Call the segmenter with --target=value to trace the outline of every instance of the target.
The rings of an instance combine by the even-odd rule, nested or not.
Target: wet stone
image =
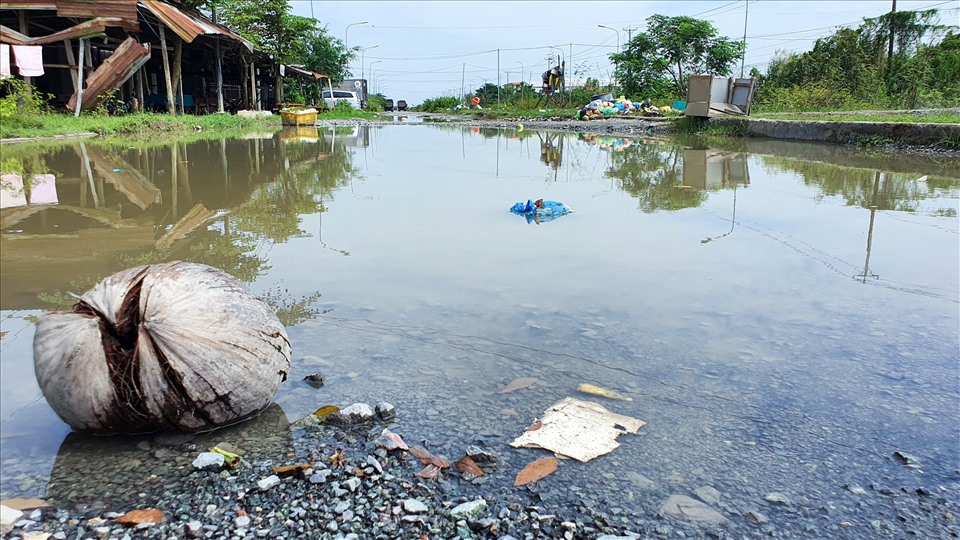
[[[416,499],[410,499],[403,500],[403,510],[407,513],[411,514],[415,514],[424,513],[428,511],[427,505],[420,501]]]
[[[791,499],[786,496],[782,494],[777,492],[773,492],[766,495],[764,499],[771,504],[783,506],[788,506],[792,504]]]
[[[476,499],[478,500],[469,501],[458,505],[449,511],[450,516],[457,519],[471,519],[475,520],[480,518],[486,511],[487,507],[486,501],[482,499]]]
[[[391,403],[385,402],[378,402],[375,406],[375,411],[376,415],[380,420],[387,421],[393,420],[397,414],[396,409]]]
[[[271,476],[264,478],[257,482],[257,486],[261,491],[265,491],[280,484],[281,482],[280,478],[276,475],[271,475]]]
[[[193,467],[198,470],[221,470],[225,464],[225,456],[222,454],[214,452],[203,452],[198,455],[192,463]]]
[[[721,495],[719,491],[711,486],[703,486],[695,489],[694,493],[699,499],[708,504],[718,504],[720,501]]]

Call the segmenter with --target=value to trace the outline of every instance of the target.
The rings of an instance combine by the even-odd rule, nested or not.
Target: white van
[[[338,90],[334,90],[332,97],[329,90],[322,92],[322,98],[328,106],[332,108],[335,107],[337,102],[341,101],[345,101],[349,103],[356,109],[361,109],[361,104],[357,93],[352,91]]]

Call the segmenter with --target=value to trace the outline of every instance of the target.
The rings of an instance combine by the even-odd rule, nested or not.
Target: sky
[[[368,78],[370,89],[396,101],[404,98],[411,106],[430,98],[461,95],[485,84],[524,81],[539,86],[540,74],[547,69],[548,58],[560,55],[567,63],[567,85],[582,83],[588,77],[609,81],[613,68],[607,57],[643,29],[650,15],[689,16],[710,21],[721,35],[740,40],[746,35],[745,73],[754,67],[763,72],[777,51],[803,52],[811,49],[816,39],[831,35],[838,27],[857,27],[864,17],[876,17],[890,11],[892,0],[804,1],[744,0],[688,1],[507,1],[485,2],[453,1],[438,2],[289,0],[294,14],[317,19],[320,26],[352,48],[358,46],[366,49],[349,65],[354,78]],[[942,24],[960,25],[960,0],[897,1],[897,10],[938,9]],[[733,74],[740,75],[739,62]]]

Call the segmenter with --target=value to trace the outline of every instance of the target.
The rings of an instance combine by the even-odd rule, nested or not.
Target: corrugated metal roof
[[[82,102],[81,109],[86,110],[94,108],[112,91],[128,79],[145,63],[150,59],[151,53],[150,43],[141,44],[131,37],[126,39],[87,79]],[[68,101],[67,107],[72,110],[76,108],[78,96],[75,92]]]
[[[199,35],[221,35],[244,44],[252,52],[254,48],[252,43],[221,25],[214,23],[202,15],[195,13],[186,13],[169,4],[152,0],[139,0],[139,5],[148,10],[186,42],[191,42]]]
[[[5,0],[0,3],[0,9],[5,10],[24,10],[28,9],[35,10],[53,10],[57,9],[57,4],[56,0]]]
[[[105,35],[105,27],[119,27],[129,28],[130,22],[117,18],[96,18],[46,36],[27,36],[8,27],[0,25],[0,42],[16,45],[40,45],[78,38],[86,38]]]
[[[115,17],[136,22],[138,17],[137,8],[137,0],[56,0],[57,16],[64,17],[93,18],[98,17]]]

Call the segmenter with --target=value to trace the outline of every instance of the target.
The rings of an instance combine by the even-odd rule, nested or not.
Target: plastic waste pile
[[[599,147],[605,150],[621,151],[626,148],[630,147],[633,143],[632,139],[616,137],[608,135],[599,135],[582,133],[584,134],[578,134],[578,139]]]
[[[573,209],[561,202],[539,199],[535,202],[528,199],[526,203],[520,202],[515,203],[510,209],[511,213],[524,216],[528,223],[535,222],[539,223],[553,220],[573,212]]]
[[[581,108],[577,113],[575,118],[583,121],[599,118],[612,116],[620,114],[635,113],[640,113],[646,116],[661,116],[666,112],[673,110],[672,106],[655,107],[649,99],[642,102],[632,101],[621,96],[613,101],[605,101],[602,99],[595,99]]]

